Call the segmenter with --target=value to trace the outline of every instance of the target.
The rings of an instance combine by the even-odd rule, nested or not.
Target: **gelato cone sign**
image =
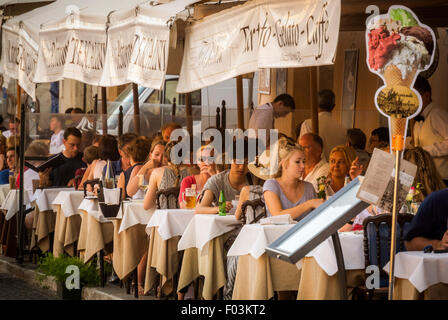
[[[429,27],[421,23],[411,10],[402,6],[391,6],[387,14],[374,16],[368,20],[366,34],[367,56],[367,63],[370,71],[379,75],[384,80],[384,85],[375,94],[375,104],[380,113],[389,118],[389,126],[392,132],[392,138],[399,136],[404,137],[406,132],[407,119],[415,116],[419,113],[421,106],[421,98],[418,92],[412,87],[419,72],[427,70],[430,66],[433,60],[436,42],[434,33]],[[403,138],[401,138],[399,144],[403,145]]]

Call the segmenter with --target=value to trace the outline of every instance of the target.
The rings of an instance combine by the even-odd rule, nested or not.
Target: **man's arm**
[[[410,251],[422,251],[426,246],[431,245],[433,248],[433,250],[448,250],[448,232],[447,230],[444,234],[443,238],[440,240],[433,239],[429,239],[424,237],[416,237],[412,239],[409,241],[405,241],[405,245],[407,250]]]

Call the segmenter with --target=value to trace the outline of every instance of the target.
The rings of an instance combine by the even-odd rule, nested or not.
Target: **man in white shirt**
[[[299,144],[304,150],[306,162],[305,161],[304,181],[312,183],[317,194],[318,191],[317,178],[323,176],[327,177],[329,172],[329,165],[325,159],[322,159],[323,142],[321,137],[315,134],[311,133],[307,133],[297,139]]]
[[[249,128],[256,130],[261,129],[274,129],[274,118],[284,117],[295,109],[295,103],[293,97],[288,94],[281,94],[275,98],[273,102],[268,103],[255,107],[249,121]]]
[[[62,130],[62,122],[61,118],[57,115],[53,115],[50,120],[50,125],[49,123],[50,130],[54,133],[51,137],[50,148],[50,154],[52,155],[57,154],[65,150],[63,142],[64,132],[64,130]]]
[[[328,160],[331,149],[336,146],[341,144],[345,144],[346,138],[346,128],[342,125],[334,121],[331,115],[331,113],[335,106],[335,95],[331,90],[325,89],[318,92],[318,104],[319,110],[318,119],[319,135],[323,141],[323,159]],[[311,119],[307,119],[302,124],[300,132],[300,136],[312,132],[312,124]]]
[[[448,112],[445,110],[432,104],[431,91],[431,87],[427,79],[421,76],[418,76],[413,87],[420,92],[422,100],[422,109],[420,115],[416,118],[416,122],[413,130],[414,136],[414,146],[420,146],[433,157],[436,167],[445,183],[446,185],[448,181]],[[418,122],[418,118],[423,119]]]
[[[255,135],[249,133],[249,138],[253,138],[258,137],[258,129],[266,129],[266,138],[267,148],[269,148],[270,136],[270,130],[274,128],[274,119],[276,118],[285,117],[289,113],[295,110],[295,103],[293,97],[288,94],[281,94],[275,98],[273,102],[268,103],[255,107],[249,121],[249,129],[255,129]]]
[[[9,130],[5,131],[2,133],[5,138],[7,139],[11,137],[11,136],[15,136],[19,135],[19,130],[20,120],[16,118],[10,118],[8,122],[8,126]]]

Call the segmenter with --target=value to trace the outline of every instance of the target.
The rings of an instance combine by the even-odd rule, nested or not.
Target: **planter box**
[[[82,285],[80,289],[74,289],[68,290],[65,285],[64,283],[64,285],[59,282],[58,281],[57,288],[57,292],[58,296],[62,298],[64,300],[82,300]]]

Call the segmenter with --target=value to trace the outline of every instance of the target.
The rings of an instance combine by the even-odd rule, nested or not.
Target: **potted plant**
[[[42,280],[49,276],[53,276],[56,280],[58,284],[58,293],[62,298],[64,300],[81,300],[82,287],[87,286],[95,286],[100,284],[100,277],[95,266],[91,263],[85,264],[77,257],[72,257],[65,254],[55,258],[52,253],[46,253],[39,261],[38,266],[38,270],[44,274],[37,279]],[[67,277],[71,277],[68,282],[76,285],[72,285],[67,288]],[[74,278],[79,275],[79,280]]]

